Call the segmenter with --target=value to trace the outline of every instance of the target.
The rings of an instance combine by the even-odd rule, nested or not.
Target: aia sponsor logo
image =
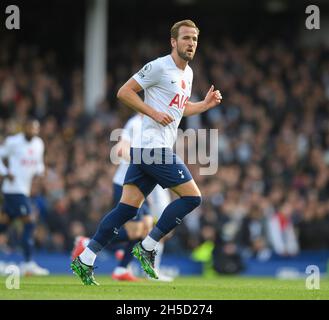
[[[37,161],[34,159],[22,159],[21,161],[21,165],[24,166],[35,166],[37,165]]]
[[[172,100],[169,105],[169,107],[175,106],[179,109],[184,109],[185,106],[188,101],[189,97],[184,95],[176,94]]]

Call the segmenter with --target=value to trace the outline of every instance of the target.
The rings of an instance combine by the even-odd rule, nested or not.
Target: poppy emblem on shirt
[[[183,81],[182,79],[181,84],[182,89],[185,89],[186,88],[186,84],[184,80]]]

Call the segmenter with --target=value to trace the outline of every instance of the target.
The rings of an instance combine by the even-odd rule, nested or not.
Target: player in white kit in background
[[[113,270],[112,279],[120,281],[138,281],[139,279],[134,276],[128,267],[132,257],[131,251],[133,246],[139,240],[143,239],[153,227],[154,221],[156,222],[165,208],[171,201],[170,193],[167,189],[163,189],[159,186],[156,186],[140,210],[137,219],[130,220],[123,226],[126,230],[128,237],[125,242],[124,251],[120,256],[116,254],[120,261],[119,265]],[[130,157],[129,153],[131,144],[137,144],[141,136],[143,114],[136,114],[129,119],[124,127],[119,142],[113,148],[114,152],[120,157],[120,163],[113,177],[113,195],[112,206],[115,207],[119,202],[122,194],[122,190],[126,173],[129,167]],[[72,253],[72,259],[74,259],[83,252],[90,240],[88,237],[80,236],[76,238],[74,247]],[[164,241],[160,241],[158,248],[158,252],[155,263],[156,268],[159,274],[159,280],[164,281],[171,281],[174,279],[160,271],[161,258],[164,248]],[[122,232],[119,229],[119,234]]]
[[[129,150],[132,145],[136,146],[140,145],[142,130],[142,125],[143,115],[139,113],[129,119],[123,129],[120,142],[115,146],[119,149],[121,156],[121,160],[113,178],[114,185],[123,187],[125,176],[129,166],[130,160]],[[147,200],[150,210],[151,216],[157,221],[164,209],[168,206],[171,201],[170,193],[168,189],[162,189],[158,184],[148,197]],[[170,281],[173,279],[160,272],[160,267],[162,255],[164,248],[164,241],[161,241],[157,248],[157,256],[155,262],[155,266],[159,274],[159,280]],[[153,226],[146,223],[147,234],[143,235],[143,239],[147,235]]]
[[[49,275],[49,270],[39,267],[36,262],[32,260],[32,253],[34,245],[33,233],[35,225],[34,217],[31,214],[30,196],[32,183],[34,176],[43,176],[45,169],[43,158],[44,152],[44,144],[42,140],[39,136],[40,125],[38,121],[30,118],[25,124],[23,132],[7,137],[4,142],[0,147],[0,174],[3,180],[2,184],[3,204],[1,216],[0,232],[5,232],[9,224],[15,220],[20,219],[24,225],[21,245],[23,250],[24,262],[20,264],[22,274],[27,275]],[[7,162],[7,167],[3,161],[5,158]]]

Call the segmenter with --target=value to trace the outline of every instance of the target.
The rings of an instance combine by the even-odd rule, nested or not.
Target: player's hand
[[[222,96],[219,90],[214,90],[214,86],[212,85],[209,90],[204,100],[205,103],[208,108],[211,108],[221,103],[222,99]]]
[[[169,125],[170,123],[174,121],[174,120],[169,114],[161,112],[157,112],[152,116],[153,120],[162,125],[165,126]]]
[[[13,175],[10,173],[7,174],[3,177],[6,179],[7,179],[12,182],[14,179],[14,175]]]

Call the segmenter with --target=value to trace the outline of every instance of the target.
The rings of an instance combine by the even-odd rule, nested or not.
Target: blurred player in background
[[[220,92],[211,86],[203,101],[193,103],[188,101],[192,91],[193,72],[187,63],[193,59],[197,46],[199,30],[191,20],[184,20],[174,24],[171,30],[171,40],[172,50],[171,54],[157,59],[147,64],[121,87],[118,93],[118,98],[129,107],[144,114],[142,125],[142,135],[139,144],[132,144],[131,153],[132,158],[125,178],[122,196],[119,205],[105,216],[100,223],[97,231],[85,250],[71,264],[71,268],[85,285],[98,285],[94,277],[93,266],[98,253],[114,239],[118,228],[135,216],[146,198],[159,183],[162,188],[169,188],[180,197],[166,207],[156,225],[145,239],[134,246],[133,251],[134,256],[139,260],[143,269],[151,278],[158,279],[158,275],[155,268],[156,249],[160,240],[177,227],[185,216],[201,204],[201,193],[188,169],[183,162],[172,150],[177,136],[177,130],[182,117],[201,113],[219,104],[222,98]],[[137,93],[144,90],[145,100],[143,101]]]
[[[44,144],[42,140],[39,136],[40,125],[38,121],[33,119],[29,119],[24,126],[23,132],[7,137],[4,142],[0,147],[0,174],[3,179],[2,187],[3,199],[3,205],[0,223],[0,232],[5,232],[10,223],[19,218],[24,225],[21,244],[25,261],[20,265],[22,274],[27,275],[48,275],[49,271],[38,266],[36,262],[32,260],[32,255],[34,243],[33,234],[35,223],[35,218],[31,213],[30,195],[32,182],[35,176],[43,176],[45,169],[43,158],[44,152]],[[7,167],[2,161],[6,159]]]
[[[170,203],[171,200],[169,191],[157,186],[152,192],[139,210],[137,216],[133,219],[127,222],[118,232],[118,236],[112,241],[112,244],[123,242],[128,242],[125,246],[121,257],[117,253],[116,256],[120,262],[111,275],[114,280],[125,281],[139,281],[127,267],[133,258],[132,252],[133,246],[147,235],[152,228],[154,223],[154,217],[157,221],[164,208]],[[130,147],[134,140],[139,139],[141,135],[142,120],[143,114],[137,114],[130,118],[123,129],[120,141],[113,147],[117,155],[121,158],[120,163],[113,178],[113,198],[112,207],[114,208],[119,204],[122,192],[125,176],[129,166],[130,156]],[[72,254],[73,261],[77,256],[81,254],[88,244],[90,239],[86,237],[77,237]],[[159,272],[162,253],[164,248],[163,240],[159,244],[157,257],[155,264],[159,274],[159,280],[166,281],[172,281],[172,278]]]

